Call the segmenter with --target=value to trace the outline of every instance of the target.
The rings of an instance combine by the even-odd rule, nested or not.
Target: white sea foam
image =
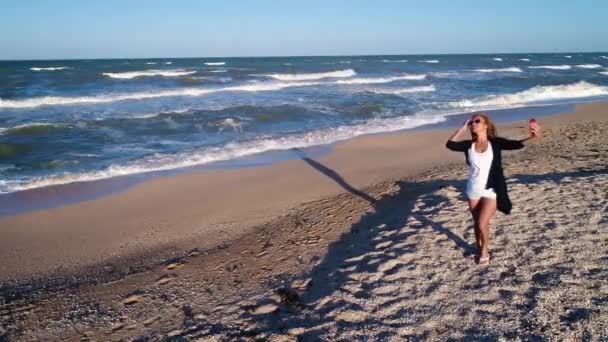
[[[426,92],[432,92],[436,91],[436,89],[434,85],[430,85],[426,86],[421,86],[409,87],[394,89],[375,89],[369,90],[372,92],[382,94],[392,94],[397,95],[409,93]]]
[[[497,72],[522,72],[522,69],[521,69],[517,67],[508,67],[510,68],[506,68],[486,69],[476,69],[473,71],[480,72],[488,73]]]
[[[217,121],[209,123],[208,125],[212,126],[217,127],[219,128],[219,132],[221,132],[225,129],[232,129],[234,132],[243,133],[242,122],[240,119],[236,118],[232,118],[228,117],[230,118],[221,119]]]
[[[570,55],[566,55],[563,57],[568,58],[572,58],[572,56]]]
[[[146,62],[145,64],[150,65],[154,65],[158,63],[156,62]]]
[[[579,68],[591,69],[602,68],[602,66],[598,64],[580,64],[575,66]]]
[[[227,63],[223,62],[206,62],[203,64],[210,66],[217,66],[224,65]]]
[[[167,65],[170,65],[174,62],[171,61],[169,61],[164,63]]]
[[[273,138],[262,138],[250,141],[230,143],[221,147],[209,147],[193,152],[170,154],[162,154],[156,153],[137,161],[124,164],[114,164],[102,170],[79,173],[65,173],[35,178],[25,181],[6,182],[0,185],[0,193],[12,192],[53,185],[96,180],[139,173],[168,170],[178,168],[211,163],[274,150],[285,150],[327,144],[352,138],[359,135],[402,130],[445,121],[445,117],[440,115],[415,115],[411,116],[372,119],[357,125],[347,125],[299,134]]]
[[[35,71],[52,71],[69,69],[69,67],[62,66],[60,67],[31,67],[30,70]]]
[[[299,73],[289,74],[273,74],[261,75],[284,81],[299,81],[316,80],[326,78],[338,78],[351,77],[356,75],[356,72],[352,69],[346,69],[344,70],[340,70],[327,72],[315,73],[305,73],[297,74]]]
[[[531,60],[527,58],[522,58],[518,60],[523,61],[529,62]]]
[[[599,56],[604,59],[608,59],[608,56]]]
[[[212,73],[223,73],[229,71],[226,69],[218,69],[216,70],[210,70],[207,72]]]
[[[127,72],[105,73],[102,74],[111,78],[120,79],[131,79],[139,77],[159,76],[170,77],[175,77],[184,76],[196,73],[196,71],[189,71],[181,69],[177,69],[173,70],[153,70],[137,71]]]
[[[439,60],[421,60],[418,62],[429,63],[439,63]]]
[[[388,77],[380,77],[372,78],[374,77],[364,78],[362,77],[342,80],[338,80],[332,83],[339,84],[375,84],[388,83],[401,80],[424,80],[427,76],[424,74],[404,74],[404,75]]]
[[[606,75],[608,75],[608,71],[602,71],[604,72],[599,72],[599,74]]]
[[[498,61],[503,61],[503,59],[501,58],[493,58],[493,60]]]
[[[241,91],[244,92],[273,91],[291,87],[307,86],[320,84],[322,82],[256,82],[241,85],[219,88],[184,88],[169,90],[145,92],[138,92],[110,95],[85,96],[77,97],[65,97],[51,96],[31,98],[20,100],[4,100],[0,99],[0,108],[28,108],[49,105],[67,105],[97,103],[105,103],[128,100],[137,100],[167,97],[177,97],[181,96],[188,97],[194,97],[219,92]]]
[[[382,62],[387,63],[404,63],[409,61],[404,59],[402,60],[388,60],[384,59],[383,61],[382,59]]]
[[[339,61],[340,64],[351,64],[351,61]]]
[[[583,81],[575,83],[563,85],[551,86],[537,86],[524,91],[512,94],[494,95],[448,103],[448,107],[457,108],[467,108],[476,107],[493,108],[517,106],[529,103],[555,100],[579,98],[608,95],[608,87],[597,85]]]
[[[536,69],[545,69],[562,70],[566,70],[571,69],[571,66],[569,65],[544,65],[540,66],[530,66],[527,68]]]

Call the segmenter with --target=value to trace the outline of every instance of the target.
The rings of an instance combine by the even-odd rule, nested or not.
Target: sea
[[[361,135],[421,128],[446,121],[450,116],[475,111],[575,103],[608,99],[608,53],[553,53],[547,54],[410,55],[240,58],[178,58],[0,61],[0,195],[59,184],[91,181],[223,162],[270,152],[326,145]]]

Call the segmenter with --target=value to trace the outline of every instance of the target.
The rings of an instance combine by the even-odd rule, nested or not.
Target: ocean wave
[[[300,87],[316,85],[349,84],[374,84],[387,83],[400,80],[422,80],[426,78],[425,74],[415,75],[411,74],[391,77],[367,78],[355,78],[347,80],[341,80],[330,82],[320,81],[274,82],[255,82],[226,87],[210,88],[181,88],[179,89],[128,93],[107,95],[87,96],[72,97],[50,96],[39,97],[16,100],[6,100],[0,99],[0,108],[11,108],[16,109],[55,105],[69,105],[99,103],[106,103],[129,100],[139,100],[168,97],[196,97],[218,92],[243,92],[274,91],[292,87]]]
[[[604,59],[608,59],[608,56],[599,56]]]
[[[388,60],[384,59],[383,61],[382,59],[382,62],[387,63],[404,63],[409,61],[407,60]]]
[[[604,72],[599,72],[599,74],[606,75],[608,75],[608,71],[602,71]]]
[[[0,130],[0,134],[11,135],[32,135],[43,134],[48,133],[52,131],[62,129],[64,125],[50,123],[34,122],[30,122],[32,123],[23,124],[11,127],[4,128]]]
[[[170,61],[167,61],[169,62],[166,62],[163,64],[170,65],[174,62]]]
[[[533,69],[545,69],[562,70],[566,70],[571,69],[571,66],[569,65],[544,65],[540,66],[528,66],[528,68]]]
[[[503,59],[501,58],[493,58],[494,61],[503,61]]]
[[[158,63],[156,62],[146,62],[145,64],[150,65],[154,65]]]
[[[463,100],[449,103],[447,107],[458,108],[485,107],[493,108],[498,107],[508,107],[537,102],[555,100],[580,98],[598,96],[608,95],[608,87],[597,85],[583,81],[575,83],[563,85],[551,86],[537,86],[524,91],[512,94],[498,95],[492,95],[479,98]]]
[[[360,135],[403,130],[444,121],[446,117],[439,115],[414,115],[410,116],[371,119],[357,125],[346,125],[299,134],[273,138],[262,138],[250,141],[229,143],[221,147],[209,147],[197,151],[172,154],[163,154],[157,153],[145,158],[125,164],[114,164],[102,170],[77,173],[64,173],[41,177],[4,183],[0,188],[0,193],[12,192],[53,185],[97,180],[142,173],[168,170],[228,160],[274,150],[287,150],[312,146],[328,144],[353,138]]]
[[[404,75],[390,77],[362,78],[364,77],[359,78],[355,78],[344,80],[338,80],[332,83],[339,84],[375,84],[388,83],[401,80],[424,80],[427,76],[424,74],[408,74]]]
[[[439,60],[419,60],[419,62],[428,63],[439,63]]]
[[[210,66],[217,66],[224,65],[227,63],[225,62],[206,62],[203,64]]]
[[[419,86],[402,88],[394,89],[375,89],[369,90],[372,92],[382,94],[391,94],[398,95],[407,93],[428,92],[432,92],[436,91],[436,87],[433,85],[430,85],[426,86]]]
[[[580,64],[578,65],[574,65],[579,68],[591,69],[602,68],[602,66],[598,64]]]
[[[346,69],[344,70],[340,70],[327,72],[315,73],[304,73],[300,74],[296,73],[292,74],[271,74],[261,75],[284,81],[297,81],[314,80],[326,78],[338,78],[351,77],[356,75],[356,72],[352,69]]]
[[[62,66],[60,67],[31,67],[30,70],[35,71],[52,71],[69,69],[69,67]]]
[[[506,68],[486,69],[476,69],[473,71],[480,72],[488,73],[495,72],[523,72],[522,69],[521,69],[517,67],[508,67],[510,68]]]
[[[228,72],[228,70],[226,69],[219,69],[215,70],[210,70],[207,72],[212,73],[221,73]]]
[[[522,58],[518,60],[523,61],[529,62],[531,60],[527,58]]]
[[[173,70],[154,70],[136,71],[128,72],[106,73],[102,74],[111,78],[120,79],[131,79],[139,77],[159,76],[170,77],[176,77],[190,75],[196,73],[196,71],[189,71],[181,69],[177,69]]]
[[[0,108],[29,108],[50,105],[67,105],[97,103],[105,103],[128,100],[137,100],[168,97],[177,97],[181,96],[188,97],[193,97],[205,95],[218,92],[241,91],[245,92],[272,91],[292,87],[297,87],[315,85],[320,84],[320,82],[258,82],[220,88],[183,88],[171,90],[127,93],[123,94],[90,96],[70,97],[49,96],[25,99],[21,100],[4,100],[0,99]]]
[[[563,57],[568,58],[572,58],[572,56],[570,55],[566,55]]]
[[[219,128],[219,132],[221,132],[225,129],[231,129],[235,132],[240,133],[244,132],[242,126],[243,122],[238,118],[233,118],[229,117],[229,118],[220,119],[216,121],[208,123],[209,126],[217,127]]]

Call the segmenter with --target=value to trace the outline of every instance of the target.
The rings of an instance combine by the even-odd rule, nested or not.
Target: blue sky
[[[155,57],[273,56],[315,55],[459,53],[608,51],[608,0],[555,1],[513,0],[506,1],[372,0],[241,1],[237,0],[196,1],[192,0],[0,0],[0,59],[27,59]]]

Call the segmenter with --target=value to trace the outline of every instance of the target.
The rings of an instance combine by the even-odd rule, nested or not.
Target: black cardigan
[[[501,150],[515,150],[523,148],[524,144],[518,140],[512,140],[504,138],[496,137],[489,139],[493,150],[493,158],[486,186],[486,189],[493,188],[497,195],[497,206],[498,210],[506,214],[510,214],[512,207],[509,197],[505,178],[502,166]],[[446,144],[446,147],[453,151],[464,152],[467,165],[470,164],[467,151],[471,148],[473,141],[471,140],[458,141],[458,142],[449,140]]]

